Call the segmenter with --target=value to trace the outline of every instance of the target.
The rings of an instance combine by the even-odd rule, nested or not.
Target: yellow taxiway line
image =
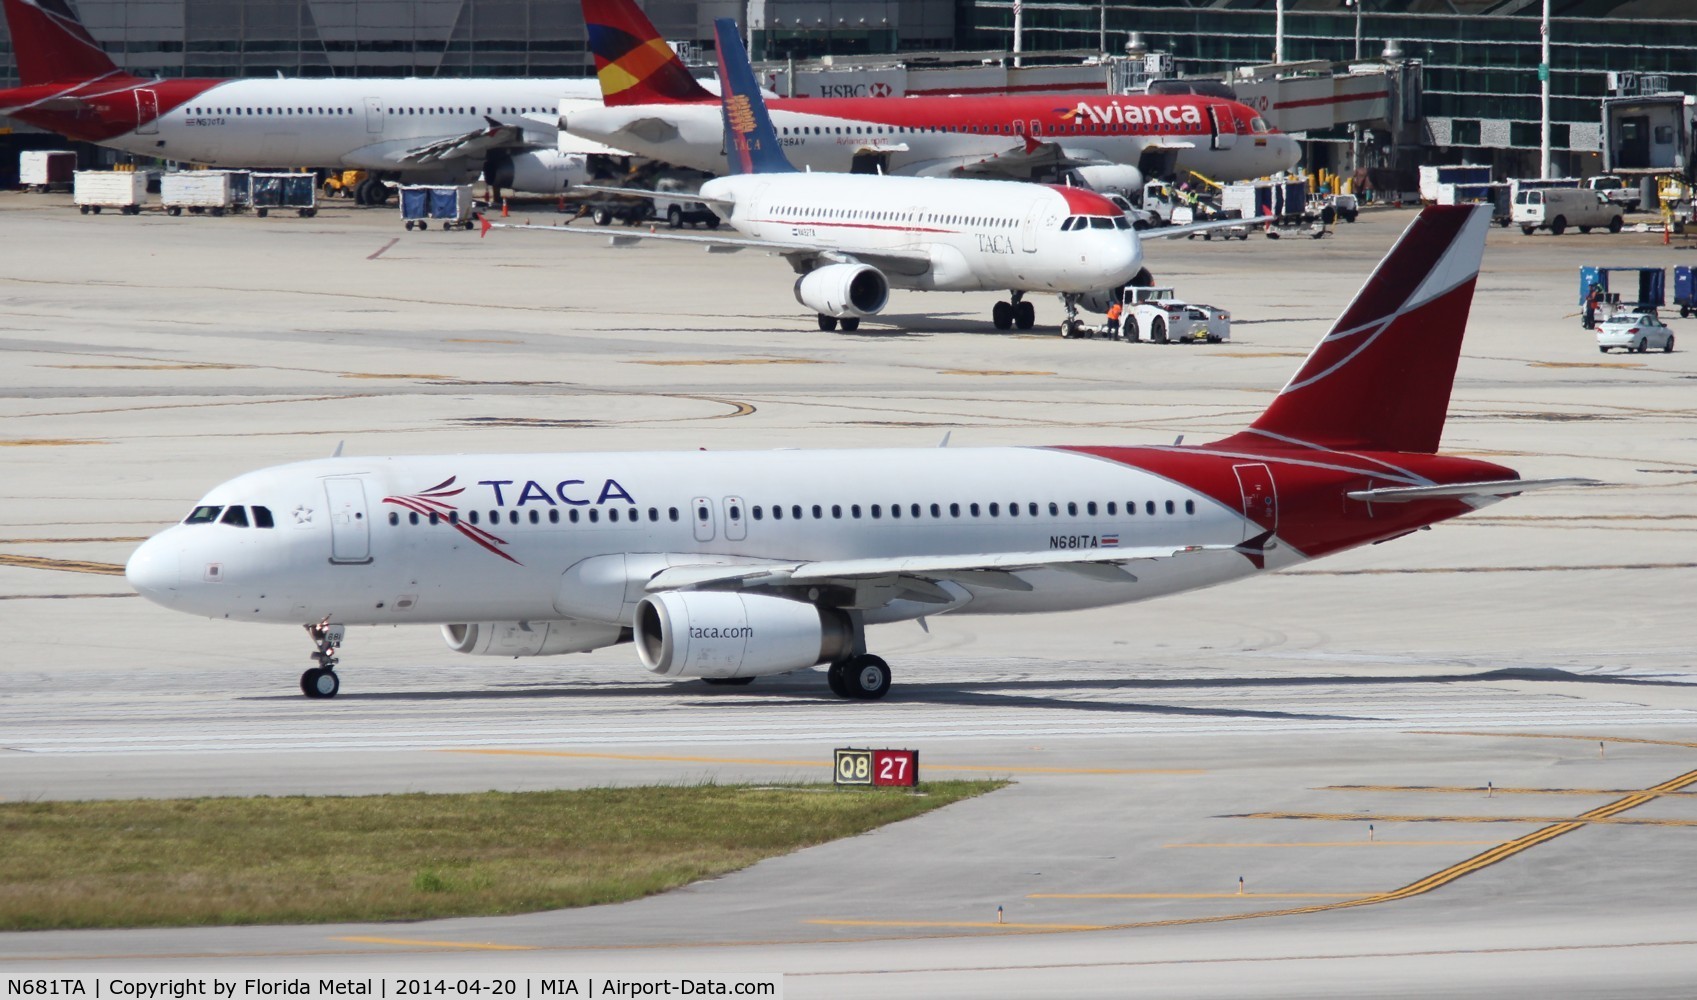
[[[464,942],[366,936],[337,936],[330,940],[364,944],[375,944],[467,950],[502,951],[522,951],[537,950],[532,946],[503,944],[483,942]]]
[[[1431,846],[1493,846],[1503,842],[1499,840],[1356,840],[1350,841],[1315,842],[1249,842],[1227,843],[1173,843],[1162,846],[1169,849],[1216,849],[1311,848],[1400,847]]]

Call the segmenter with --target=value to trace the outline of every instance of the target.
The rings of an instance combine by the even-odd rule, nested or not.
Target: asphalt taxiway
[[[294,690],[309,648],[298,630],[195,620],[142,602],[114,572],[140,538],[183,515],[210,485],[252,468],[345,450],[355,453],[892,445],[1102,444],[1210,440],[1248,422],[1293,370],[1413,213],[1375,210],[1325,240],[1149,242],[1150,268],[1185,295],[1233,311],[1231,344],[1163,347],[1058,339],[1049,299],[1029,336],[993,332],[987,295],[896,294],[892,314],[852,335],[820,333],[792,298],[782,261],[518,233],[405,233],[392,213],[330,207],[315,219],[79,217],[64,199],[3,195],[5,329],[0,342],[0,616],[7,638],[0,704],[0,799],[566,787],[640,782],[824,780],[836,745],[917,746],[926,775],[1012,777],[1002,792],[684,890],[615,907],[426,924],[0,934],[0,965],[12,970],[628,968],[783,972],[792,996],[1102,995],[1678,995],[1697,963],[1690,839],[1697,822],[1697,679],[1687,641],[1697,598],[1694,354],[1600,355],[1575,316],[1580,263],[1685,264],[1695,254],[1648,235],[1491,236],[1452,404],[1445,449],[1500,460],[1528,476],[1586,475],[1608,485],[1523,496],[1430,531],[1258,580],[1148,604],[1042,618],[946,618],[874,629],[872,643],[896,670],[885,702],[838,703],[811,672],[726,691],[656,682],[625,648],[553,660],[476,660],[449,653],[430,629],[351,631],[337,700],[309,703]]]

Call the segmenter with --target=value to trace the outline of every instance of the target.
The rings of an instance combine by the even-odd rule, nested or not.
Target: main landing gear
[[[1020,330],[1030,330],[1035,322],[1034,306],[1024,299],[1023,291],[1012,291],[1010,295],[1010,301],[998,301],[994,306],[992,312],[992,320],[996,329],[1005,330],[1016,327]]]
[[[340,624],[331,624],[327,615],[321,622],[304,626],[315,646],[315,652],[309,657],[318,665],[307,670],[301,675],[300,684],[303,694],[310,698],[332,698],[339,692],[339,679],[334,669],[338,662],[337,651],[345,635],[345,627]]]
[[[861,700],[876,700],[882,698],[889,690],[892,676],[890,668],[883,659],[875,655],[862,653],[831,664],[827,671],[827,681],[832,692],[840,697]]]
[[[821,331],[829,332],[837,330],[840,324],[842,332],[856,332],[860,324],[860,317],[845,317],[839,318],[818,313],[818,326]]]

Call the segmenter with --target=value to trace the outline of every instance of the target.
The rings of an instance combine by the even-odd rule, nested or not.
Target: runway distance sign
[[[839,748],[835,750],[834,765],[834,782],[838,785],[889,787],[915,787],[918,782],[919,753],[912,750]]]

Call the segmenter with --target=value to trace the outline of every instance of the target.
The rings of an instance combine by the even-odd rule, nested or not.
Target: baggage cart
[[[221,216],[232,210],[235,204],[231,173],[222,171],[189,171],[169,174],[161,179],[161,203],[168,215],[179,216],[186,210],[193,214],[209,213],[215,216]]]
[[[472,218],[475,208],[471,184],[457,185],[419,185],[403,186],[400,191],[400,212],[407,230],[426,230],[435,222],[439,222],[441,228],[470,230],[473,226]]]
[[[1697,310],[1697,288],[1694,288],[1694,275],[1692,265],[1679,265],[1674,268],[1674,284],[1673,303],[1679,307],[1681,317],[1688,317]]]
[[[294,209],[301,218],[308,218],[316,215],[316,200],[317,188],[315,175],[303,173],[266,173],[256,172],[252,174],[251,203],[257,216],[266,217],[272,210]]]
[[[116,208],[121,214],[138,215],[146,199],[147,174],[139,171],[76,171],[73,182],[73,200],[82,214],[100,214],[104,208]]]
[[[62,191],[71,189],[77,164],[77,154],[71,151],[57,150],[27,150],[21,152],[19,160],[20,185],[39,194],[55,190]]]

